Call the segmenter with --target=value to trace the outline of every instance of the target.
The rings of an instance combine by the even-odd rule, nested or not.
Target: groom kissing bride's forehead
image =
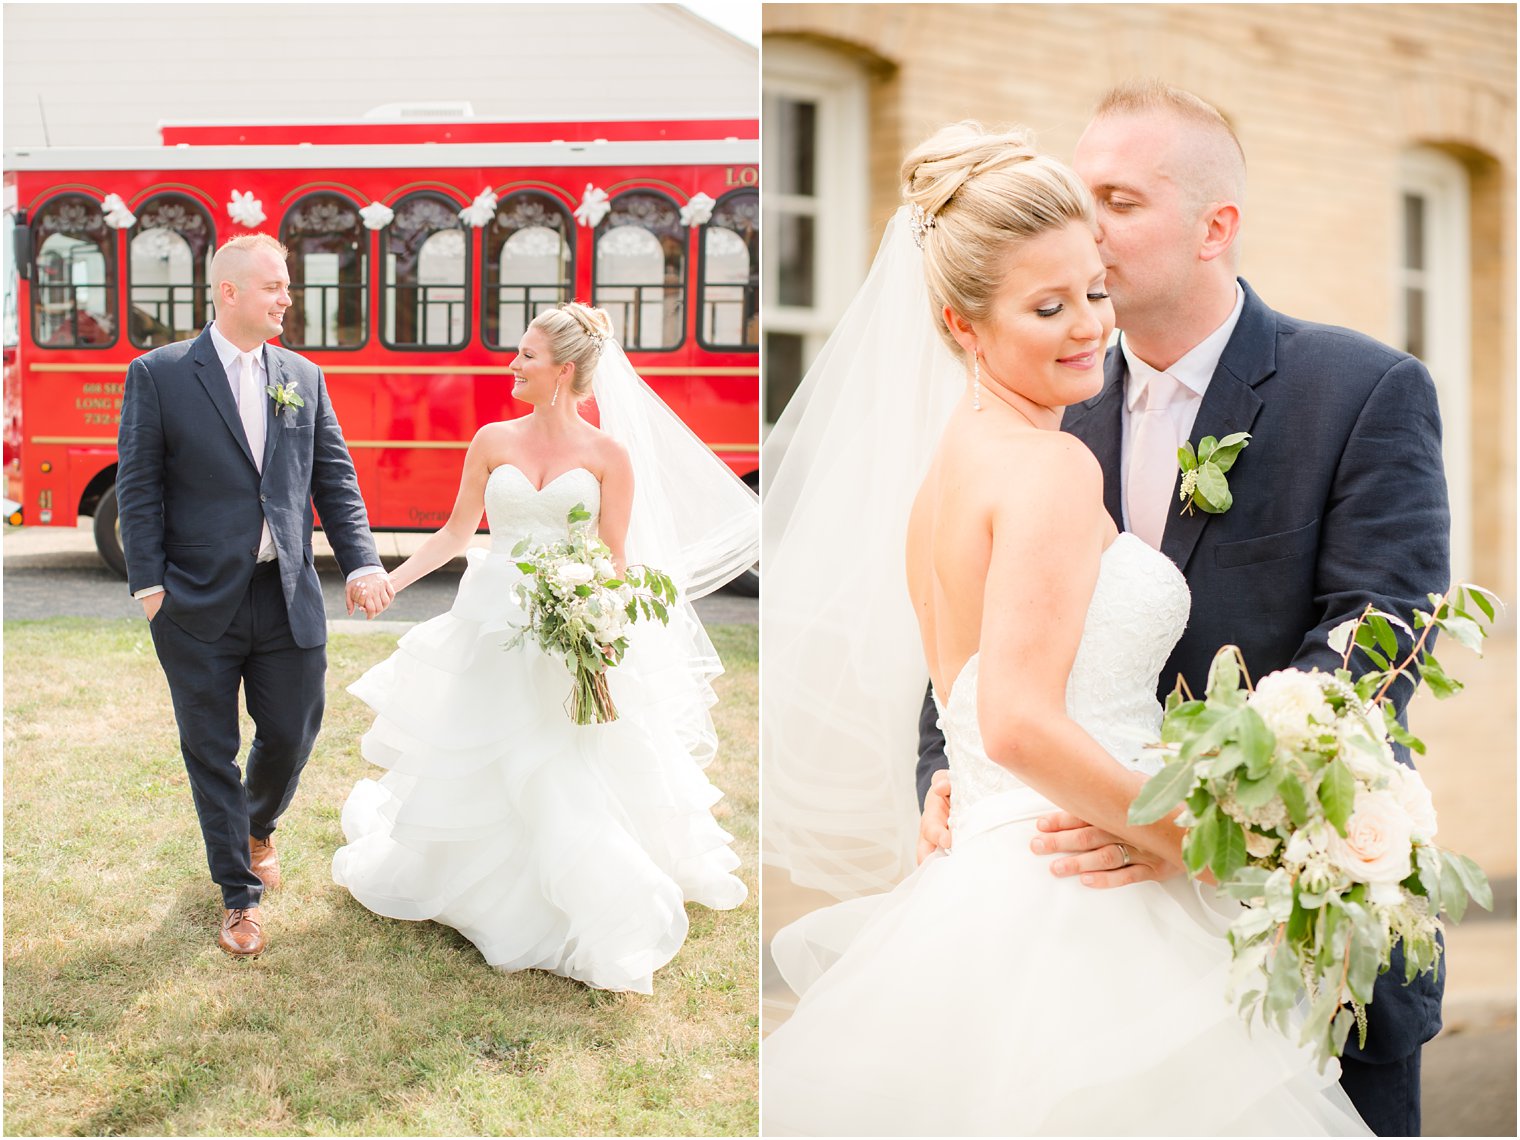
[[[1107,356],[1102,391],[1065,411],[1061,427],[1088,445],[1102,467],[1105,506],[1115,523],[1163,552],[1184,572],[1192,595],[1191,618],[1160,675],[1162,699],[1182,677],[1193,692],[1203,691],[1211,658],[1222,644],[1239,645],[1253,677],[1291,666],[1332,671],[1340,664],[1325,635],[1369,605],[1402,616],[1449,583],[1449,519],[1435,387],[1421,361],[1357,333],[1290,317],[1270,309],[1236,273],[1247,164],[1228,121],[1203,100],[1159,82],[1121,87],[1107,94],[1077,144],[1072,164],[1095,198],[1098,242],[1120,337]],[[1348,1047],[1341,1081],[1367,1123],[1379,1134],[1419,1134],[1419,1047],[1439,1031],[1442,982],[1426,974],[1405,987],[1398,952],[1391,969],[1378,980],[1365,1049]],[[1056,855],[1051,870],[1101,889],[1177,874],[1174,867],[1065,812],[1043,819],[1035,852]],[[1225,502],[1199,511],[1180,499],[1179,446],[1249,432],[1249,444],[1230,469]],[[949,846],[947,762],[932,703],[926,702],[918,774],[924,847]],[[1396,697],[1401,715],[1412,689],[1404,685]]]

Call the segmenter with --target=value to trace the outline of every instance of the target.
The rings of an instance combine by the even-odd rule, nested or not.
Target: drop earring
[[[557,382],[554,392],[551,398],[551,407],[556,405],[558,392],[560,388],[560,384]]]
[[[981,411],[980,389],[979,351],[974,356],[973,383],[973,398],[972,402],[973,410],[977,411]]]

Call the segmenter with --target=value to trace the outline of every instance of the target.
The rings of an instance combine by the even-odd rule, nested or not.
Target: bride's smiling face
[[[557,383],[562,390],[561,395],[569,395],[570,369],[553,362],[549,339],[539,328],[529,326],[520,339],[518,352],[509,365],[514,377],[512,397],[531,405],[549,405],[554,398]]]
[[[1102,388],[1104,349],[1115,322],[1105,288],[1105,271],[1093,233],[1085,224],[1074,222],[1021,243],[1010,255],[1002,286],[994,297],[988,319],[971,325],[952,316],[951,329],[968,354],[980,350],[983,388],[994,382],[1042,406],[1053,408],[1077,403],[1096,394]]]

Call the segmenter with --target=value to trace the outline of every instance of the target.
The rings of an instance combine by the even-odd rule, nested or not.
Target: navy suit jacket
[[[130,590],[162,584],[166,593],[161,612],[200,641],[213,641],[227,631],[252,577],[263,523],[267,518],[274,543],[294,641],[306,649],[326,643],[326,616],[312,553],[313,499],[343,573],[379,564],[352,461],[329,400],[321,370],[306,359],[271,343],[265,346],[266,372],[272,384],[295,384],[306,405],[273,414],[273,399],[265,400],[266,430],[262,476],[255,465],[226,374],[207,329],[198,338],[154,349],[128,366],[118,441],[117,495]]]
[[[1243,282],[1245,305],[1199,408],[1191,442],[1244,430],[1253,436],[1227,476],[1234,501],[1225,514],[1183,513],[1175,495],[1160,547],[1183,571],[1193,596],[1190,620],[1160,677],[1158,695],[1164,700],[1181,676],[1196,695],[1204,692],[1209,665],[1221,645],[1238,644],[1253,678],[1290,666],[1334,670],[1341,662],[1325,641],[1327,630],[1372,605],[1405,618],[1449,585],[1449,515],[1435,386],[1421,361],[1350,330],[1298,320],[1273,311]],[[1354,1034],[1347,1053],[1376,1063],[1406,1056],[1440,1029],[1440,985],[1424,978],[1404,988],[1398,961],[1376,988],[1367,1050],[1356,1050]],[[1125,366],[1122,352],[1110,349],[1105,364],[1105,384],[1099,395],[1066,410],[1061,427],[1085,442],[1101,462],[1106,508],[1122,530],[1120,462]],[[922,800],[932,771],[945,766],[942,740],[928,712],[921,722],[919,793]],[[1402,681],[1391,692],[1402,714],[1413,687]]]

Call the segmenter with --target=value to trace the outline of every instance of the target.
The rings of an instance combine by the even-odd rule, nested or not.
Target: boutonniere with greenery
[[[1233,501],[1225,473],[1231,469],[1239,454],[1250,443],[1250,433],[1236,431],[1220,440],[1208,435],[1200,441],[1196,455],[1190,442],[1186,442],[1179,448],[1178,455],[1182,476],[1179,499],[1184,502],[1183,513],[1191,514],[1195,506],[1207,513],[1222,514],[1229,509]]]
[[[297,394],[296,389],[298,385],[298,381],[291,381],[286,384],[274,384],[266,386],[266,391],[275,403],[274,413],[277,417],[285,408],[297,408],[304,407],[304,400]]]

